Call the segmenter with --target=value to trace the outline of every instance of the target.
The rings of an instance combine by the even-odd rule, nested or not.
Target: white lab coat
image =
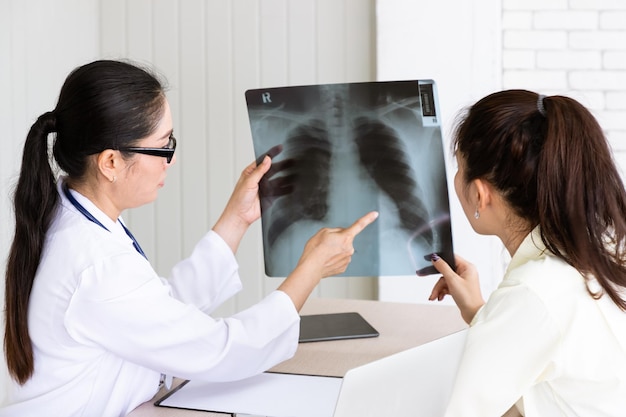
[[[515,402],[526,417],[622,417],[626,415],[626,313],[620,310],[606,295],[596,300],[589,295],[583,277],[572,267],[545,250],[537,229],[524,240],[513,257],[502,282],[472,321],[446,417],[501,417]]]
[[[158,277],[148,261],[137,252],[119,223],[114,223],[87,199],[72,191],[77,200],[110,231],[105,230],[78,212],[59,189],[61,200],[60,207],[49,230],[40,265],[31,294],[29,312],[29,330],[34,349],[35,369],[33,377],[22,387],[15,384],[9,406],[0,410],[0,417],[82,416],[87,417],[123,416],[156,394],[161,373],[188,379],[219,381],[235,380],[259,373],[293,356],[297,347],[299,328],[299,316],[290,298],[282,291],[274,291],[259,303],[229,318],[215,319],[207,315],[225,300],[241,289],[237,263],[231,250],[217,234],[211,231],[200,240],[190,257],[175,265],[168,280]]]

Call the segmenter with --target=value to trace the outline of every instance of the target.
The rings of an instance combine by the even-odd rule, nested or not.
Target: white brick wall
[[[600,12],[600,28],[610,30],[612,29],[617,30],[626,30],[626,11],[621,11],[611,10],[611,11]]]
[[[617,160],[626,174],[626,0],[502,0],[502,56],[503,72],[502,77],[503,89],[514,88],[524,88],[546,94],[563,94],[574,98],[589,107],[603,127],[615,152]]]

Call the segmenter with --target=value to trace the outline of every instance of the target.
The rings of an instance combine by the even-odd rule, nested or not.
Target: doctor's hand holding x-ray
[[[353,243],[354,237],[378,217],[378,212],[373,211],[366,214],[346,228],[324,228],[318,231],[306,244],[299,262],[295,269],[277,289],[288,294],[299,311],[307,298],[318,283],[323,278],[343,273],[351,262],[351,257],[354,252]],[[223,213],[213,228],[228,244],[235,253],[241,239],[250,225],[260,218],[259,184],[271,167],[271,159],[268,152],[257,166],[255,161],[245,168],[239,179]]]

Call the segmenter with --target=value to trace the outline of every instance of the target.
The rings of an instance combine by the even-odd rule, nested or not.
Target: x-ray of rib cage
[[[407,275],[435,273],[430,261],[430,254],[437,253],[454,266],[448,194],[436,86],[432,80],[401,81],[317,85],[247,90],[246,95],[255,155],[262,158],[267,152],[274,154],[272,168],[261,183],[262,227],[266,276],[277,277],[287,276],[296,265],[308,239],[322,227],[347,227],[368,211],[377,210],[380,214],[378,220],[366,228],[354,241],[355,253],[344,276],[370,276]]]

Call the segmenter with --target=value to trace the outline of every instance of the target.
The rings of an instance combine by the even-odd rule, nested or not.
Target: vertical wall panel
[[[234,99],[231,88],[233,80],[232,27],[233,15],[231,8],[231,2],[223,1],[209,1],[207,11],[207,65],[205,69],[207,76],[207,89],[205,93],[208,105],[208,111],[206,116],[208,148],[209,152],[207,163],[209,168],[208,175],[208,187],[207,192],[209,204],[209,223],[211,227],[218,218],[222,211],[235,183],[237,169],[234,165],[233,116],[233,103]],[[226,314],[236,310],[236,300],[229,300],[216,312]]]
[[[153,62],[153,0],[126,0],[126,31],[127,35],[126,44],[129,58],[149,63]],[[112,22],[116,28],[117,26],[116,22]]]
[[[175,129],[179,137],[180,149],[177,164],[181,173],[180,181],[182,210],[181,226],[183,237],[182,247],[183,256],[189,255],[195,244],[210,228],[209,219],[208,191],[209,176],[213,174],[211,166],[207,161],[209,157],[209,142],[206,129],[208,113],[206,71],[208,50],[206,38],[207,28],[205,0],[185,0],[180,3],[180,40],[179,44],[180,66],[180,79],[174,88],[178,88],[180,97],[177,123]]]
[[[13,5],[10,0],[2,0],[0,18],[0,55],[3,59],[0,63],[0,109],[0,125],[3,126],[4,137],[1,141],[5,152],[0,152],[0,252],[0,265],[5,271],[5,255],[8,251],[13,233],[13,216],[10,195],[13,189],[17,171],[19,148],[18,144],[22,143],[18,138],[24,132],[18,132],[17,112],[15,110],[14,92],[13,88],[16,84],[16,69],[17,60],[13,53],[14,34],[13,21],[18,25],[20,21],[16,19]],[[4,285],[0,285],[0,295],[4,300]],[[4,319],[0,318],[1,325]],[[22,117],[24,112],[20,112]],[[5,283],[1,279],[0,283]]]
[[[127,20],[126,0],[108,0],[99,2],[100,39],[99,39],[101,59],[116,59],[126,55],[126,49],[128,35],[126,30],[127,26],[126,22]]]
[[[0,139],[5,152],[0,152],[0,270],[5,272],[6,264],[6,256],[8,252],[13,234],[14,217],[12,212],[10,195],[17,173],[19,157],[18,146],[18,133],[17,112],[15,111],[13,98],[14,92],[12,87],[15,82],[15,73],[13,47],[14,28],[11,23],[19,24],[19,20],[15,18],[15,12],[11,0],[0,0],[0,125],[4,127],[4,138]],[[8,393],[4,387],[8,385],[9,377],[4,357],[0,362],[0,405],[4,402]],[[4,296],[5,292],[4,275],[0,279],[0,305],[4,305]],[[4,329],[4,314],[0,314],[0,329]]]
[[[317,0],[316,21],[315,32],[317,36],[317,82],[321,84],[342,82],[349,81],[346,72],[346,50],[348,47],[345,43],[346,39],[345,26],[347,18],[345,0]]]
[[[206,116],[207,128],[207,138],[209,149],[208,159],[209,173],[209,187],[207,191],[209,202],[209,216],[211,225],[217,220],[229,196],[235,182],[233,178],[236,171],[233,165],[234,156],[233,127],[232,117],[233,99],[231,88],[233,76],[232,37],[232,14],[230,2],[219,1],[208,3],[207,16],[207,60],[205,69],[207,78],[207,89],[205,93],[208,105],[208,111]]]
[[[234,161],[237,174],[255,159],[251,140],[244,94],[247,89],[257,86],[260,62],[260,21],[259,16],[260,10],[259,1],[241,0],[233,0],[233,57],[234,63],[233,70],[234,76],[232,85],[234,126],[232,139],[235,144],[235,157]],[[238,298],[238,309],[252,304],[261,298],[263,272],[261,260],[262,256],[259,245],[260,231],[260,222],[256,222],[250,228],[242,240],[238,252],[238,258],[246,261],[240,263],[240,274],[247,284]]]
[[[287,79],[288,63],[288,39],[287,32],[288,28],[287,11],[287,4],[286,0],[264,0],[259,3],[260,8],[259,13],[259,46],[260,50],[259,57],[260,74],[256,84],[259,86],[271,86],[284,85]]]
[[[305,1],[301,2],[287,1],[287,14],[286,18],[287,32],[286,36],[288,60],[288,71],[286,81],[286,85],[296,85],[311,84],[315,82],[317,74],[316,61],[316,49],[317,45],[316,38],[316,3],[313,1]]]
[[[172,88],[167,93],[168,100],[171,107],[174,127],[180,126],[180,116],[181,112],[180,97],[182,90],[180,86],[180,54],[179,43],[181,22],[179,17],[178,0],[160,0],[153,3],[152,20],[152,54],[154,66],[166,74]],[[151,261],[158,271],[169,271],[182,256],[181,181],[181,164],[176,163],[167,170],[166,186],[159,191],[159,197],[154,203],[154,222],[151,226],[154,232],[155,253]]]
[[[363,6],[363,0],[345,0],[345,4],[346,12],[344,21],[345,31],[345,51],[346,59],[345,63],[346,69],[346,77],[355,82],[362,81],[372,81],[375,79],[371,69],[376,65],[375,59],[376,55],[376,50],[371,46],[376,44],[376,40],[375,15],[371,9]]]

